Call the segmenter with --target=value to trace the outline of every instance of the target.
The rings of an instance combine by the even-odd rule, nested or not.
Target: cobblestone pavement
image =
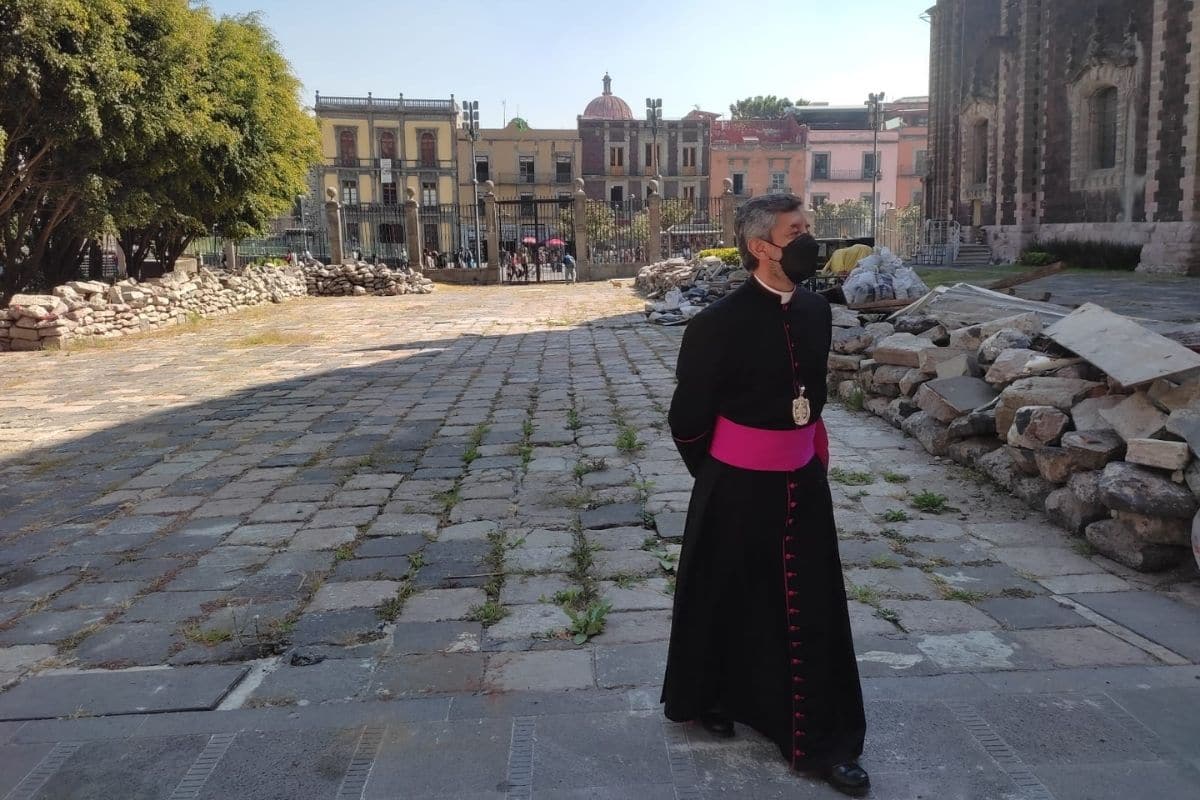
[[[742,727],[733,742],[716,742],[695,726],[665,723],[657,702],[669,625],[673,565],[690,483],[663,426],[681,330],[642,325],[629,289],[597,284],[554,288],[440,289],[435,296],[302,300],[104,348],[0,357],[0,681],[0,798],[636,798],[821,798],[833,795],[821,782],[789,773],[770,745]],[[967,472],[935,460],[876,418],[829,408],[843,556],[870,725],[866,757],[878,799],[1184,797],[1200,794],[1200,596],[1194,571],[1148,578],[1097,556]],[[593,600],[611,603],[603,632],[579,646],[563,633]],[[919,512],[912,498],[923,491],[946,497],[941,513]]]
[[[1021,286],[1018,292],[1021,296],[1040,299],[1044,292],[1050,292],[1049,302],[1073,306],[1088,302],[1096,303],[1116,312],[1139,318],[1184,323],[1195,323],[1200,312],[1200,281],[1195,278],[1107,272],[1093,273],[1074,272],[1052,276]]]

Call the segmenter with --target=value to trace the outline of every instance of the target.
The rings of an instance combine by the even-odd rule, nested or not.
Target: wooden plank
[[[1008,289],[1055,274],[1066,268],[1066,263],[1060,261],[1039,269],[1023,272],[1017,275],[1001,279],[989,284],[985,288],[996,291]]]
[[[1100,369],[1124,387],[1131,388],[1162,378],[1167,378],[1200,369],[1200,356],[1179,343],[1148,330],[1130,319],[1113,313],[1097,305],[1088,303],[1048,328],[1045,333],[1052,340],[1075,353]]]

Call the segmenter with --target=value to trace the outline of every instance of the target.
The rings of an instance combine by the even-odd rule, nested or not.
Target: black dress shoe
[[[826,779],[835,789],[844,794],[857,797],[865,796],[869,792],[870,784],[869,774],[856,762],[852,761],[830,767],[826,775]]]
[[[722,738],[732,738],[734,735],[734,725],[732,721],[721,713],[713,711],[700,713],[699,720],[703,728],[711,733],[715,736]]]

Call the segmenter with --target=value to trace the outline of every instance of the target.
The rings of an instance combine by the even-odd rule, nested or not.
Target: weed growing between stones
[[[878,591],[871,587],[863,585],[857,585],[851,584],[848,588],[848,596],[852,599],[870,606],[877,607],[880,602],[880,597]]]
[[[468,440],[468,448],[464,453],[462,457],[464,464],[468,466],[479,457],[479,449],[483,440],[490,428],[486,423],[481,423],[473,429]]]
[[[570,588],[568,589],[560,590],[554,594],[553,599],[554,603],[558,605],[574,608],[578,607],[583,595],[582,589],[576,588]]]
[[[489,599],[488,603],[494,603],[499,607],[499,596],[505,581],[504,569],[505,553],[509,546],[506,541],[506,534],[502,531],[494,531],[488,535],[489,549],[484,561],[489,577],[483,588]],[[500,607],[501,617],[508,612]]]
[[[485,626],[490,626],[498,622],[506,616],[508,612],[500,602],[490,599],[484,603],[471,607],[468,613],[468,619],[474,621],[482,623]]]
[[[620,452],[628,455],[636,452],[642,449],[646,445],[638,440],[636,430],[627,424],[623,424],[620,429],[615,442],[615,445]]]
[[[909,482],[910,478],[908,475],[891,471],[885,471],[882,476],[886,482],[896,484]]]
[[[586,458],[579,460],[573,469],[573,474],[576,479],[580,479],[584,476],[591,473],[604,471],[607,467],[606,459],[602,457]]]
[[[569,430],[576,431],[582,428],[582,421],[576,409],[572,407],[567,413],[567,427]]]
[[[881,569],[899,569],[900,565],[895,559],[890,556],[884,554],[880,554],[873,557],[870,562],[870,566]]]
[[[926,513],[939,514],[949,509],[947,498],[943,495],[928,491],[924,491],[912,496],[911,501],[912,506],[918,510]]]
[[[383,602],[376,610],[378,616],[382,619],[389,621],[395,621],[399,616],[408,598],[414,593],[415,589],[410,579],[402,583],[395,596]]]
[[[874,478],[869,472],[855,471],[848,471],[837,467],[832,467],[829,472],[829,476],[830,480],[846,485],[857,486],[868,485],[874,483]]]
[[[611,578],[614,584],[620,588],[625,589],[629,589],[641,581],[639,577],[626,573],[618,573]]]
[[[334,564],[338,563],[342,561],[352,559],[354,552],[354,548],[352,543],[347,543],[338,547],[334,553]]]
[[[424,555],[420,551],[409,554],[410,574],[414,571],[419,569],[424,566]]]
[[[569,631],[573,636],[573,641],[577,646],[586,643],[589,638],[603,632],[605,626],[607,613],[611,610],[612,606],[608,601],[598,600],[590,603],[582,611],[575,611],[567,607],[566,611],[571,621]]]
[[[311,336],[274,330],[269,330],[232,340],[229,344],[230,347],[243,348],[249,348],[261,346],[290,346],[311,344],[312,340]]]
[[[957,601],[973,604],[986,600],[988,595],[984,593],[967,590],[952,586],[945,578],[939,575],[933,574],[931,578],[942,600]]]
[[[1085,557],[1090,557],[1097,554],[1097,550],[1090,542],[1085,539],[1077,539],[1072,542],[1072,549],[1078,554]]]
[[[184,628],[183,635],[188,641],[210,647],[233,640],[233,631],[224,628],[202,629],[200,625],[194,624]]]
[[[899,509],[885,511],[882,517],[887,522],[905,522],[910,520],[910,516],[906,511]]]
[[[865,393],[861,387],[856,386],[845,400],[844,403],[847,408],[853,411],[862,411],[865,407]]]

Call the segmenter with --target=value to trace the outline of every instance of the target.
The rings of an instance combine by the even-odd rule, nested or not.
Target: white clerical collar
[[[759,278],[757,274],[754,274],[754,278],[759,284],[761,286],[769,292],[779,297],[781,304],[785,304],[789,303],[793,296],[795,290],[784,292],[773,288],[767,285]]]

